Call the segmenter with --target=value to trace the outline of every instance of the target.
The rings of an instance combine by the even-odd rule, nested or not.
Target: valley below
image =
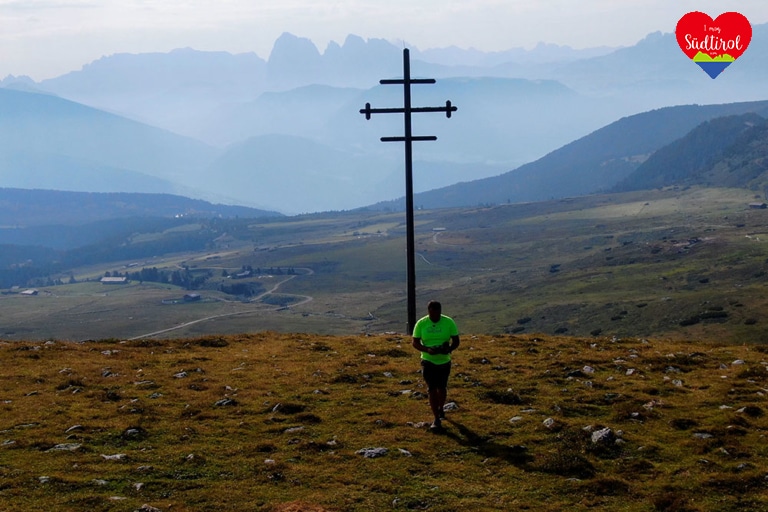
[[[456,319],[462,332],[489,334],[547,334],[589,336],[650,336],[758,343],[765,338],[768,317],[766,306],[768,211],[749,204],[761,201],[751,190],[670,187],[658,190],[591,196],[547,202],[416,211],[417,303],[420,312],[430,298],[443,301],[445,312]],[[155,338],[269,331],[333,334],[404,332],[406,322],[404,217],[402,212],[355,211],[260,219],[235,219],[207,224],[198,221],[150,234],[134,233],[120,244],[140,255],[142,244],[189,232],[207,240],[204,250],[141,256],[135,259],[92,263],[41,278],[38,284],[4,289],[0,299],[0,338],[11,340],[67,339],[72,340]],[[170,277],[161,283],[140,278],[150,269]],[[125,284],[102,284],[102,276],[126,276]]]

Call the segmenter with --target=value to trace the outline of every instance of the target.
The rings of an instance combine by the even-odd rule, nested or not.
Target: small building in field
[[[26,289],[19,294],[29,296],[35,296],[39,294],[39,291],[36,289]]]
[[[184,295],[183,300],[186,302],[193,302],[200,301],[202,297],[201,296],[200,294],[196,293],[189,293]]]
[[[128,278],[126,277],[102,277],[99,281],[103,284],[114,285],[127,284],[128,282]]]
[[[764,209],[768,208],[768,204],[764,202],[751,202],[753,203],[749,203],[749,208],[752,209]]]

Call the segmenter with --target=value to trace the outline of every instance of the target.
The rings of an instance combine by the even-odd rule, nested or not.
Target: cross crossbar
[[[411,107],[411,84],[436,84],[436,79],[412,79],[410,75],[410,66],[409,51],[406,47],[403,51],[403,79],[382,79],[379,83],[383,85],[403,85],[404,106],[400,108],[372,108],[370,103],[366,103],[364,108],[359,111],[369,121],[372,114],[395,113],[404,114],[404,137],[381,137],[381,142],[405,142],[405,186],[407,237],[407,285],[408,307],[408,335],[412,333],[416,320],[415,291],[415,247],[413,201],[412,154],[412,141],[432,141],[437,140],[437,136],[413,136],[411,114],[416,113],[445,112],[447,118],[451,118],[451,114],[458,109],[447,100],[445,106],[435,107]]]
[[[410,140],[415,141],[433,141],[437,140],[437,136],[411,136]],[[379,139],[383,142],[405,142],[407,138],[403,137],[382,137]]]
[[[447,100],[445,106],[437,107],[414,107],[410,109],[410,113],[441,112],[445,112],[447,119],[451,117],[452,112],[457,111],[457,107],[453,106],[450,100]],[[370,103],[366,103],[365,108],[359,110],[360,113],[365,115],[367,120],[370,120],[372,114],[385,113],[406,113],[406,108],[371,108]]]
[[[402,84],[406,83],[406,79],[383,79],[378,82],[383,85]],[[411,79],[409,76],[408,83],[415,84],[432,84],[436,83],[436,79]]]

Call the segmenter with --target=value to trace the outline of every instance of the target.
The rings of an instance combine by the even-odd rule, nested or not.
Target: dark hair
[[[440,301],[432,300],[428,302],[427,307],[428,310],[434,310],[438,312],[441,312],[442,308]]]

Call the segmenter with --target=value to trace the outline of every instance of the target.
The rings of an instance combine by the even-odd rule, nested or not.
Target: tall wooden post
[[[404,93],[404,106],[400,108],[371,108],[370,103],[366,103],[365,108],[359,111],[370,120],[371,114],[386,113],[404,113],[404,137],[381,137],[381,142],[405,142],[405,188],[406,210],[407,244],[407,322],[408,334],[412,333],[416,320],[415,248],[413,188],[413,170],[412,141],[432,141],[437,140],[437,136],[412,136],[411,114],[423,112],[445,112],[447,119],[458,109],[447,100],[445,106],[437,107],[412,107],[411,100],[411,84],[435,84],[435,79],[412,79],[410,75],[410,66],[409,49],[405,48],[403,52],[403,79],[390,79],[380,80],[380,84],[384,85],[391,84],[398,85],[402,84]]]

